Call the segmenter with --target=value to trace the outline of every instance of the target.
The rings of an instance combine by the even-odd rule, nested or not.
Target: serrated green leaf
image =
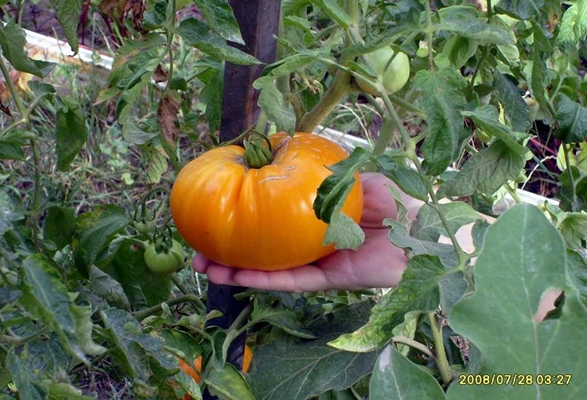
[[[269,120],[274,122],[278,131],[283,131],[291,134],[295,131],[296,117],[292,106],[284,100],[283,94],[279,90],[274,84],[272,78],[267,77],[256,80],[254,87],[261,90],[258,101],[259,106],[267,116]]]
[[[446,268],[454,267],[458,262],[458,256],[453,246],[448,244],[432,242],[424,240],[420,240],[413,237],[408,232],[407,227],[391,219],[384,219],[384,225],[389,227],[390,229],[389,237],[392,243],[401,248],[409,251],[414,255],[433,255],[438,257]]]
[[[160,183],[162,175],[167,171],[168,166],[167,157],[163,149],[159,146],[150,146],[142,151],[146,158],[147,166],[146,176],[147,174],[147,182],[151,184],[156,184]]]
[[[513,17],[523,20],[530,20],[536,17],[540,16],[543,5],[543,0],[502,0],[496,6],[496,10],[497,10]]]
[[[562,93],[556,111],[556,116],[557,128],[555,131],[555,137],[566,143],[582,142],[587,139],[587,109],[580,104],[571,100],[570,98],[563,94]]]
[[[334,243],[336,249],[351,249],[356,250],[365,241],[365,233],[355,221],[343,213],[341,212],[336,212],[332,217],[328,226],[323,242],[325,246]]]
[[[124,240],[115,251],[111,257],[100,262],[100,268],[110,276],[120,283],[131,305],[132,309],[139,309],[156,305],[169,300],[171,293],[172,282],[170,278],[153,272],[146,266],[144,259],[144,248],[128,240]]]
[[[533,385],[459,385],[457,381],[448,388],[448,399],[488,398],[495,399],[544,399],[551,398],[582,399],[587,388],[587,372],[581,366],[587,354],[587,347],[580,345],[582,336],[587,328],[587,310],[580,303],[576,289],[569,285],[566,268],[566,254],[562,238],[539,208],[527,204],[520,204],[506,212],[488,229],[483,246],[475,267],[476,291],[472,296],[465,298],[455,305],[449,315],[450,324],[455,331],[469,339],[480,349],[483,355],[483,362],[478,374],[502,374],[532,375]],[[537,322],[533,319],[544,292],[553,288],[565,289],[565,300],[560,317]],[[563,386],[536,384],[538,376],[548,374],[572,374],[572,379]]]
[[[46,217],[43,222],[43,238],[46,240],[51,240],[56,246],[56,250],[62,249],[67,245],[71,243],[75,227],[75,210],[71,208],[55,206],[51,206],[47,211]]]
[[[446,273],[444,266],[436,256],[426,255],[417,255],[410,259],[407,267],[397,288],[385,295],[373,308],[369,322],[365,325],[352,333],[343,335],[328,344],[334,347],[343,350],[355,352],[371,352],[383,346],[391,340],[393,334],[392,329],[403,321],[404,316],[407,312],[414,311],[426,312],[435,310],[440,305],[440,289],[439,284]]]
[[[306,329],[302,329],[302,324],[295,312],[284,307],[275,308],[268,305],[255,297],[255,306],[250,319],[256,322],[265,321],[283,330],[293,336],[305,339],[314,339],[316,338],[314,334]]]
[[[131,309],[129,301],[120,283],[109,275],[105,273],[96,266],[91,266],[88,287],[95,294],[106,300],[111,306],[127,310]]]
[[[256,350],[252,367],[247,379],[257,400],[306,400],[331,389],[340,390],[347,388],[372,371],[373,364],[377,356],[376,352],[358,354],[334,349],[326,344],[342,334],[359,328],[367,321],[372,302],[364,302],[354,304],[335,312],[312,323],[308,328],[319,338],[314,340],[293,341],[289,338],[276,340],[261,346]]]
[[[583,242],[587,240],[587,214],[575,212],[566,214],[561,223],[559,229],[568,247],[572,249],[578,249],[583,248]]]
[[[260,61],[254,57],[225,43],[225,39],[213,32],[210,27],[203,22],[193,18],[189,18],[182,21],[176,29],[176,33],[180,35],[188,46],[195,47],[207,54],[217,59],[239,65],[251,65],[260,64]]]
[[[556,38],[555,43],[563,49],[577,46],[584,40],[587,35],[587,1],[583,0],[579,0],[573,4],[564,12],[560,25],[560,30]]]
[[[117,350],[115,356],[119,361],[127,376],[147,382],[151,373],[150,361],[156,362],[164,369],[171,370],[177,368],[177,360],[173,355],[164,349],[165,342],[159,337],[147,334],[142,332],[139,322],[130,314],[124,310],[114,309],[109,309],[100,312],[101,319],[108,331],[110,341],[115,345]]]
[[[363,148],[357,146],[348,157],[331,166],[327,166],[333,173],[322,182],[318,190],[317,196],[314,202],[313,206],[316,216],[328,224],[337,211],[339,212],[348,194],[355,183],[356,177],[356,173],[370,160],[370,154]]]
[[[338,24],[344,29],[348,28],[352,22],[351,19],[343,7],[340,6],[336,0],[309,0],[317,6],[334,21]]]
[[[521,132],[526,132],[530,127],[529,110],[526,103],[520,94],[520,90],[513,82],[497,70],[494,73],[494,83],[498,97],[503,106],[507,120],[514,131]]]
[[[26,35],[23,29],[12,21],[9,21],[5,26],[0,25],[0,46],[4,56],[16,70],[29,73],[37,76],[43,78],[49,74],[55,65],[54,63],[47,62],[39,60],[34,60],[29,57],[24,49],[26,42]]]
[[[6,359],[6,367],[9,369],[15,384],[18,389],[20,398],[34,400],[43,400],[46,398],[46,394],[35,384],[38,379],[33,374],[31,370],[27,368],[26,361],[27,355],[25,351],[12,347],[8,352]]]
[[[210,132],[214,132],[220,129],[221,122],[222,102],[222,96],[224,84],[224,76],[222,70],[217,70],[212,76],[200,93],[200,101],[206,105],[205,114],[209,126]]]
[[[464,66],[471,57],[475,55],[479,44],[475,41],[465,37],[453,36],[448,40],[443,49],[442,53],[447,56],[453,68],[459,69]]]
[[[68,96],[60,100],[56,115],[56,140],[57,166],[59,170],[64,171],[68,170],[71,163],[80,151],[87,140],[88,136],[88,130],[86,124],[84,111],[73,97]]]
[[[488,147],[472,155],[463,166],[453,179],[446,181],[438,191],[444,195],[453,196],[467,196],[475,194],[483,194],[490,196],[494,193],[504,184],[508,181],[517,178],[525,164],[525,159],[523,155],[515,154],[507,145],[500,141],[496,141]]]
[[[29,311],[46,324],[58,335],[62,346],[69,354],[78,360],[87,363],[86,354],[97,355],[106,350],[92,341],[91,333],[92,329],[90,308],[77,306],[73,303],[67,290],[60,277],[44,256],[37,254],[26,257],[23,263],[23,267],[26,278],[20,288],[23,294],[22,298],[23,304],[26,304]]]
[[[274,63],[267,66],[263,72],[264,75],[270,75],[275,77],[287,75],[299,71],[299,69],[317,60],[323,52],[318,50],[303,50],[279,60]]]
[[[510,127],[501,123],[497,109],[489,104],[485,106],[482,106],[472,111],[462,111],[461,114],[472,119],[478,129],[482,129],[485,133],[495,137],[504,143],[514,152],[518,154],[523,155],[529,152],[528,148],[524,144],[524,140],[526,140],[528,135],[524,133],[515,131]]]
[[[82,0],[51,0],[55,9],[57,19],[60,24],[64,34],[73,52],[77,55],[79,49],[78,38],[78,25],[80,21],[80,17],[82,8]]]
[[[195,3],[205,19],[209,26],[213,27],[214,31],[227,40],[244,45],[239,26],[228,0],[194,0]]]
[[[436,30],[447,31],[455,35],[471,39],[476,41],[480,44],[511,45],[516,43],[516,37],[513,31],[508,27],[487,23],[487,18],[478,18],[473,7],[451,6],[439,10],[440,22],[433,25]]]
[[[438,213],[430,204],[424,204],[419,210],[416,219],[411,229],[411,235],[417,239],[433,242],[437,242],[440,236],[450,237],[439,214],[440,211],[444,216],[444,220],[448,223],[449,227],[453,234],[462,226],[474,222],[481,217],[466,203],[456,201],[449,203],[438,205]]]
[[[78,217],[76,223],[76,236],[79,242],[75,245],[74,252],[74,258],[77,269],[85,278],[89,277],[89,269],[96,260],[100,252],[104,250],[112,239],[114,235],[131,222],[123,209],[114,205],[96,206],[92,211],[83,214]]]
[[[212,368],[204,381],[208,386],[210,392],[221,400],[255,400],[255,396],[251,392],[250,388],[246,381],[238,370],[232,365],[226,362],[221,370]]]
[[[369,387],[369,400],[419,399],[435,400],[446,398],[443,390],[434,377],[420,368],[409,360],[394,348],[390,346],[386,346],[377,359]]]
[[[410,196],[423,201],[427,201],[429,197],[429,184],[425,177],[412,169],[399,164],[392,159],[394,158],[384,155],[377,158],[377,163],[380,168],[380,172],[397,184],[402,191]]]
[[[12,228],[12,223],[20,220],[24,218],[23,214],[15,210],[13,202],[9,195],[8,195],[4,189],[0,188],[0,236],[1,236]]]
[[[577,292],[583,308],[587,310],[587,261],[583,255],[579,251],[567,250],[567,271],[570,282],[574,287]]]
[[[464,128],[463,119],[459,111],[465,108],[465,99],[461,91],[467,84],[461,76],[451,68],[435,71],[421,71],[417,73],[414,82],[414,86],[422,95],[419,99],[419,103],[425,112],[428,127],[426,137],[422,145],[421,150],[424,157],[423,166],[427,175],[438,175],[445,171],[451,162],[458,157],[464,142],[471,134]]]

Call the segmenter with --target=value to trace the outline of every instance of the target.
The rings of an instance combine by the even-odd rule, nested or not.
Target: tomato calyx
[[[245,163],[251,168],[260,168],[271,163],[274,157],[272,149],[271,143],[267,137],[263,135],[258,134],[256,136],[243,142],[243,145],[245,149],[243,156]]]

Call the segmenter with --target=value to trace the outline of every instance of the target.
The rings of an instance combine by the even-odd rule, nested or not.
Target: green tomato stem
[[[430,324],[434,339],[434,344],[436,352],[436,359],[440,373],[442,379],[445,384],[449,384],[453,378],[450,366],[448,362],[444,346],[442,331],[442,327],[439,323],[434,312],[428,314]]]

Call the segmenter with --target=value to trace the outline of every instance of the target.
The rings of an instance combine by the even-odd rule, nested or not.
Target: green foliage
[[[6,21],[0,28],[2,86],[0,132],[0,398],[47,399],[96,399],[95,388],[113,387],[111,398],[200,398],[205,389],[223,399],[386,399],[581,398],[585,390],[583,333],[587,327],[587,201],[585,48],[587,0],[565,3],[555,0],[480,2],[407,0],[403,1],[283,0],[277,59],[267,66],[227,42],[244,43],[228,0],[196,0],[190,3],[152,0],[135,9],[132,2],[119,2],[106,11],[90,2],[88,8],[108,19],[114,63],[105,80],[88,81],[82,68],[70,79],[62,66],[39,59],[27,49],[21,17],[10,14],[12,2],[0,2]],[[177,170],[202,150],[218,144],[226,62],[262,71],[253,86],[263,115],[250,130],[318,130],[326,124],[369,139],[332,170],[317,192],[314,212],[330,226],[323,242],[358,250],[366,237],[363,230],[340,211],[358,171],[380,172],[392,180],[398,216],[383,220],[391,244],[404,251],[407,267],[397,288],[296,294],[251,290],[240,295],[249,304],[230,329],[221,329],[213,323],[219,312],[206,312],[205,278],[185,268],[166,276],[153,273],[144,262],[145,249],[161,237],[181,242],[168,218],[167,191]],[[411,78],[401,90],[390,96],[365,55],[384,47],[409,56]],[[520,186],[547,184],[559,204],[516,205],[489,224],[477,212],[491,212],[505,194],[521,204]],[[72,52],[79,52],[78,24],[88,11],[78,0],[50,2]],[[242,332],[255,353],[252,368],[247,374],[225,361],[230,344]],[[541,300],[548,289],[563,290],[556,307],[543,322],[534,319]],[[178,366],[178,358],[190,365],[202,355],[200,385]],[[407,213],[398,191],[424,203],[417,212]],[[471,228],[472,246],[465,246],[458,232]],[[362,92],[357,80],[369,82],[376,94]],[[89,376],[105,381],[98,386]]]

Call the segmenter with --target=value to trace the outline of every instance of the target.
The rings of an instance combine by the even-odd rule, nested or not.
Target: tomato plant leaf
[[[334,215],[339,212],[355,182],[355,174],[369,161],[370,157],[369,153],[363,148],[357,146],[347,158],[342,160],[336,164],[328,167],[333,173],[324,180],[320,186],[315,200],[313,206],[316,216],[321,220],[329,224]]]
[[[439,190],[439,195],[458,196],[467,196],[478,193],[489,196],[496,192],[499,188],[509,180],[515,179],[520,175],[521,171],[525,164],[525,160],[524,156],[516,153],[504,143],[500,141],[496,141],[486,148],[472,155],[458,172],[455,177],[444,182]]]
[[[258,322],[264,321],[283,330],[290,335],[305,339],[314,339],[316,338],[314,334],[306,329],[302,328],[302,324],[295,312],[284,307],[277,307],[274,305],[260,300],[258,296],[256,296],[254,302],[254,309],[251,315],[251,320]]]
[[[100,252],[107,248],[114,235],[130,223],[130,221],[123,209],[117,206],[111,205],[97,206],[94,210],[78,216],[76,223],[76,228],[75,232],[77,240],[74,250],[74,261],[79,272],[86,278],[89,276],[89,268],[96,260]]]
[[[567,246],[572,249],[579,249],[583,248],[583,242],[587,240],[587,214],[583,213],[574,212],[570,213],[566,213],[561,222],[559,228]]]
[[[542,9],[544,1],[542,0],[504,0],[495,6],[496,10],[498,11],[522,20],[530,20],[540,15],[540,10]]]
[[[63,30],[63,32],[73,52],[77,55],[79,49],[78,38],[78,25],[82,8],[82,0],[51,0],[55,8],[56,16]]]
[[[424,159],[422,164],[427,175],[438,175],[445,171],[451,161],[457,157],[465,140],[470,136],[470,132],[464,128],[463,119],[459,111],[465,108],[465,99],[460,91],[466,87],[466,83],[461,75],[455,72],[453,68],[446,68],[435,72],[421,71],[417,73],[413,83],[415,88],[424,95],[419,97],[419,102],[426,114],[426,120],[428,127],[425,139],[421,148]]]
[[[520,94],[520,91],[517,85],[510,80],[510,78],[496,70],[494,73],[494,84],[496,91],[498,97],[503,106],[507,120],[507,121],[514,131],[521,132],[525,132],[530,128],[529,111],[528,106]]]
[[[428,204],[424,204],[419,210],[415,221],[411,229],[411,235],[417,239],[433,242],[437,242],[440,236],[450,237],[439,214],[440,211],[444,216],[444,220],[448,223],[450,230],[454,233],[462,226],[474,222],[480,217],[468,204],[461,202],[450,202],[452,203],[438,204],[438,211],[432,206]]]
[[[73,97],[68,96],[59,100],[56,115],[56,141],[57,163],[59,170],[63,171],[68,170],[71,163],[80,151],[87,140],[88,134],[84,111]]]
[[[89,363],[85,354],[98,355],[106,350],[97,345],[92,341],[91,334],[92,330],[91,311],[89,307],[82,307],[74,304],[66,287],[63,283],[61,277],[45,257],[39,254],[34,254],[26,258],[23,263],[23,267],[26,279],[20,286],[22,293],[22,301],[30,312],[50,327],[57,335],[63,348],[73,357],[82,362]]]
[[[219,369],[212,368],[204,380],[204,381],[208,386],[210,393],[216,396],[221,400],[256,400],[255,396],[251,393],[251,389],[239,371],[230,363],[225,363],[223,368],[219,370]]]
[[[243,45],[245,44],[242,38],[238,23],[227,0],[194,0],[194,2],[210,27],[211,27],[222,37],[227,40]]]
[[[176,29],[176,33],[182,37],[187,45],[197,48],[207,54],[217,59],[239,65],[249,65],[260,64],[260,61],[254,57],[234,47],[230,46],[226,43],[225,39],[213,32],[210,26],[199,20],[193,18],[189,18],[182,21]]]
[[[567,250],[567,270],[570,281],[577,291],[579,295],[579,299],[584,309],[587,309],[587,260],[579,251]]]
[[[278,131],[283,131],[291,134],[295,131],[296,117],[293,108],[290,104],[285,101],[283,95],[275,85],[272,77],[263,77],[256,80],[253,86],[261,91],[259,96],[258,103],[259,107],[263,110],[269,119],[275,123]]]
[[[472,119],[478,129],[480,129],[486,133],[497,138],[507,145],[513,152],[524,155],[529,152],[528,148],[524,145],[524,141],[528,138],[528,134],[513,131],[510,127],[499,122],[500,118],[497,109],[490,105],[477,108],[473,111],[462,111],[461,114]]]
[[[434,24],[434,29],[442,31],[447,31],[454,35],[468,38],[476,41],[481,44],[512,45],[516,43],[516,38],[511,28],[502,25],[488,24],[486,18],[478,18],[475,9],[471,7],[451,6],[439,10],[440,22]]]
[[[392,180],[405,193],[415,198],[423,201],[427,201],[429,197],[429,184],[425,177],[414,170],[408,167],[399,164],[390,156],[385,154],[376,158],[376,160],[380,170],[380,172]]]
[[[147,167],[146,174],[146,180],[148,183],[155,184],[159,183],[163,174],[167,171],[168,166],[167,159],[165,152],[160,146],[150,145],[143,147],[142,152],[146,160]]]
[[[13,21],[9,21],[6,25],[0,26],[0,46],[4,56],[16,70],[29,73],[39,77],[43,78],[49,74],[55,65],[54,63],[47,62],[39,60],[34,60],[29,57],[24,49],[26,42],[26,35],[24,30]]]
[[[526,204],[520,204],[503,214],[487,231],[482,249],[475,267],[476,290],[473,295],[465,298],[455,305],[449,315],[450,326],[458,333],[471,340],[480,350],[483,356],[482,366],[477,374],[500,375],[505,379],[507,375],[530,376],[533,384],[523,385],[461,385],[454,383],[448,388],[448,399],[475,398],[508,399],[514,396],[521,399],[552,398],[580,399],[587,388],[587,373],[581,368],[582,362],[587,355],[587,348],[577,342],[587,327],[587,311],[580,301],[577,289],[571,285],[568,276],[565,247],[561,236],[539,208]],[[551,288],[565,289],[565,300],[559,317],[538,322],[533,319],[544,293]],[[549,374],[566,375],[568,380],[561,386],[538,384]]]
[[[256,350],[248,380],[253,393],[258,400],[305,400],[331,389],[340,390],[347,388],[372,371],[377,352],[363,353],[358,354],[334,349],[326,344],[340,335],[358,328],[367,321],[373,302],[360,302],[324,316],[307,327],[319,338],[314,340],[295,341],[290,338],[278,339],[260,347]]]
[[[170,296],[172,283],[169,277],[152,272],[145,263],[144,258],[144,249],[128,240],[124,240],[115,251],[111,258],[99,261],[101,269],[113,278],[120,283],[133,309],[138,309],[155,305],[168,300]]]
[[[43,223],[43,238],[46,240],[51,240],[55,245],[57,250],[61,250],[67,245],[71,243],[75,228],[75,212],[72,208],[53,206],[47,210],[47,213]]]
[[[23,398],[34,400],[42,400],[47,398],[46,394],[39,383],[39,378],[32,373],[33,369],[28,366],[26,361],[30,362],[30,357],[25,353],[26,349],[13,347],[8,352],[5,363],[6,369],[10,371],[11,378],[18,389],[18,394]]]
[[[409,360],[392,346],[386,346],[377,359],[369,387],[369,400],[389,400],[413,398],[428,399],[433,400],[446,398],[443,390],[434,377]]]
[[[128,376],[139,379],[146,382],[151,374],[151,368],[148,362],[153,361],[158,363],[160,367],[171,371],[177,367],[177,362],[176,358],[164,349],[165,342],[159,337],[147,334],[142,332],[139,322],[130,314],[124,310],[114,309],[100,310],[100,316],[107,330],[108,337],[111,343],[115,345],[115,350],[111,350],[114,357],[120,361],[120,365]]]
[[[391,291],[381,298],[379,302],[374,306],[368,323],[352,333],[343,335],[332,341],[328,344],[338,349],[355,352],[371,352],[383,346],[392,339],[392,329],[403,322],[404,316],[409,311],[433,311],[440,305],[440,289],[439,285],[446,272],[438,257],[424,254],[415,256],[408,261],[408,265],[397,288]]]
[[[12,200],[4,188],[0,188],[0,236],[9,231],[12,227],[12,223],[16,221],[22,220],[24,216],[21,212],[17,211],[14,204]]]
[[[566,143],[582,142],[587,139],[587,109],[563,94],[562,93],[556,111],[556,120],[558,126],[554,136]]]
[[[334,243],[336,249],[351,249],[355,250],[365,241],[365,233],[356,222],[345,214],[337,210],[330,220],[323,242],[324,245],[329,245]]]
[[[350,17],[344,9],[344,8],[340,6],[336,0],[309,0],[317,6],[334,21],[338,24],[344,29],[347,29],[352,22]]]
[[[560,47],[563,51],[569,48],[578,46],[584,39],[587,34],[587,2],[583,1],[579,1],[571,5],[564,13],[560,25],[560,30],[556,38],[555,44]]]
[[[107,305],[128,310],[131,308],[130,303],[120,283],[104,272],[95,266],[91,266],[88,287],[88,289],[94,294],[100,297],[106,301],[104,309]]]
[[[390,228],[389,237],[392,243],[399,247],[410,251],[412,255],[427,254],[438,256],[444,266],[449,268],[456,265],[458,261],[458,257],[452,245],[422,240],[412,237],[409,233],[407,227],[391,219],[385,219],[383,224]]]
[[[200,93],[200,101],[206,105],[205,114],[211,132],[214,132],[220,129],[221,121],[222,99],[222,92],[224,84],[223,79],[223,72],[218,69],[212,76]]]

